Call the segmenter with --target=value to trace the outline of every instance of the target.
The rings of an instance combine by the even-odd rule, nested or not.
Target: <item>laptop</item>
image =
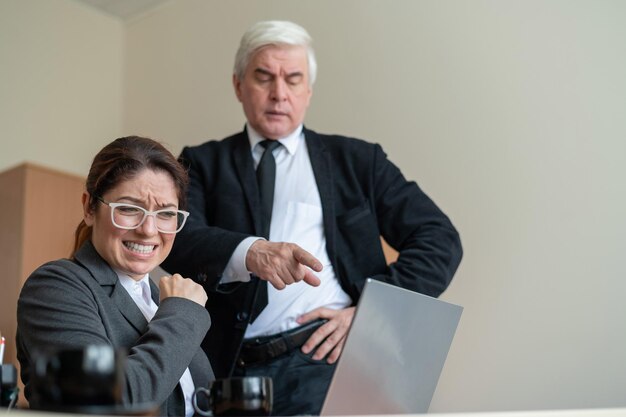
[[[428,409],[460,319],[463,307],[372,279],[368,279],[356,310],[355,316],[321,411],[321,416],[378,414],[382,415],[426,413]]]

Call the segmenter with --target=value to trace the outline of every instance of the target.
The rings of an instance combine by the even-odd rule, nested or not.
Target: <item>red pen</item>
[[[0,337],[0,364],[4,363],[3,362],[3,360],[5,345],[5,339],[4,337]]]

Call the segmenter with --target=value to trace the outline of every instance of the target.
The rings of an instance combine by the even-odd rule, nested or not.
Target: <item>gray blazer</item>
[[[186,299],[174,297],[164,299],[149,325],[146,320],[118,279],[116,274],[96,251],[91,242],[87,242],[77,252],[74,260],[63,259],[45,264],[32,273],[23,286],[18,302],[17,352],[27,400],[32,393],[29,385],[33,352],[46,348],[78,348],[93,344],[104,344],[127,349],[128,355],[125,370],[126,385],[123,400],[127,406],[149,403],[158,404],[163,415],[184,415],[184,398],[178,382],[185,369],[189,368],[196,387],[205,386],[215,377],[210,364],[200,345],[210,326],[210,319],[206,308]],[[152,297],[159,305],[159,292],[157,287],[151,282]]]

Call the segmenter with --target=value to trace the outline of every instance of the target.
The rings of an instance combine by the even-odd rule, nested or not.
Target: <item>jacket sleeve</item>
[[[371,277],[386,282],[431,296],[437,297],[447,288],[460,263],[462,256],[462,248],[459,234],[449,219],[421,189],[415,182],[406,180],[398,168],[388,160],[381,147],[376,144],[374,152],[373,189],[376,217],[381,234],[390,245],[400,253],[398,259],[388,267],[388,273]]]
[[[250,235],[231,231],[221,228],[209,225],[208,220],[211,201],[207,201],[208,197],[208,182],[217,175],[211,171],[212,167],[203,160],[202,149],[194,148],[184,148],[181,154],[180,161],[188,170],[190,181],[188,191],[188,209],[190,215],[185,226],[177,235],[171,252],[167,259],[163,262],[162,267],[170,273],[179,273],[184,276],[191,278],[204,285],[207,290],[215,290],[229,260],[239,243]]]

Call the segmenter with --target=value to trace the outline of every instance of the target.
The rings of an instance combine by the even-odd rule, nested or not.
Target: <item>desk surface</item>
[[[535,411],[519,411],[497,412],[448,413],[436,413],[430,414],[436,417],[626,417],[626,408],[613,408],[611,409],[595,409],[573,410],[557,410]],[[73,414],[51,413],[26,410],[12,410],[9,415],[25,417],[79,417],[79,414]],[[403,415],[403,417],[420,417],[424,414],[418,414],[416,415]],[[390,417],[389,415],[381,416],[363,416],[366,417]],[[5,413],[1,408],[0,415]],[[361,417],[359,416],[348,416],[351,417]]]
[[[610,409],[593,409],[571,410],[551,410],[529,411],[488,412],[458,413],[436,413],[430,414],[436,417],[626,417],[626,408],[614,408]]]

